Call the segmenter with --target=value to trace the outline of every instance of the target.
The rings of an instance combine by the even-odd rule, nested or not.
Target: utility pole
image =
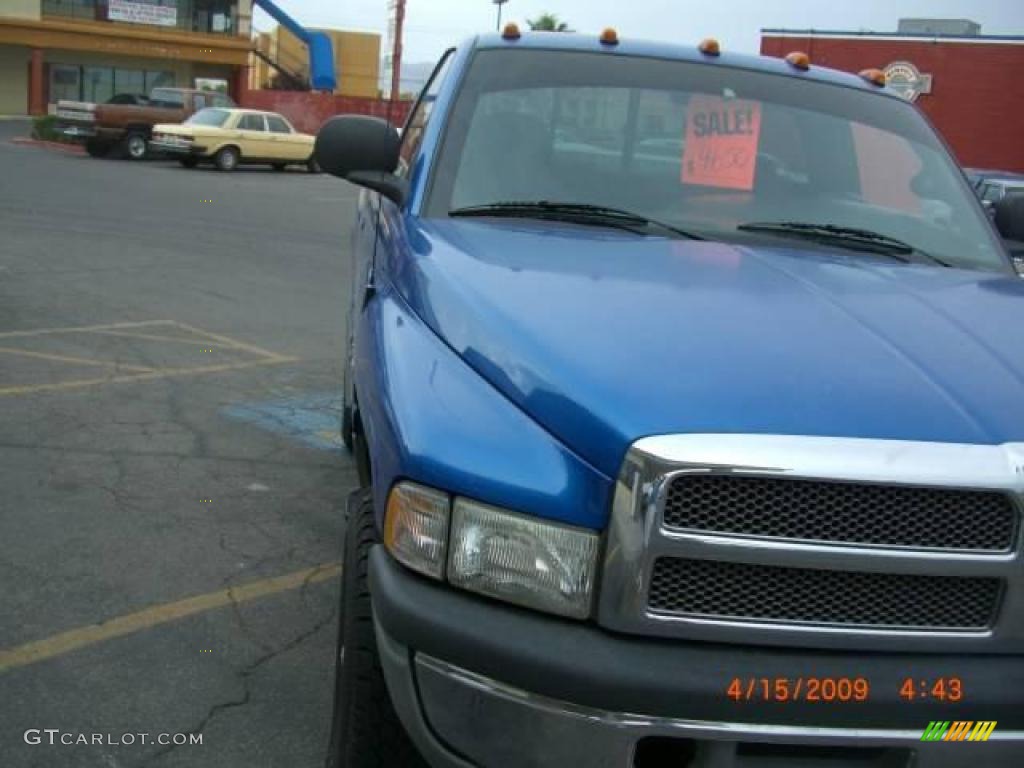
[[[392,0],[395,9],[394,26],[394,34],[392,56],[391,102],[397,102],[400,96],[400,84],[403,28],[406,0]]]
[[[497,19],[496,28],[499,32],[501,30],[502,10],[503,5],[509,0],[493,0],[493,2],[497,7]]]

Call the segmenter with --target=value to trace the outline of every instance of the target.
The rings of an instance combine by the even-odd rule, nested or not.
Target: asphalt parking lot
[[[338,440],[340,372],[349,272],[347,233],[355,198],[354,188],[328,176],[257,168],[230,173],[182,169],[175,163],[102,160],[9,142],[26,124],[0,123],[0,589],[0,765],[14,766],[321,766],[330,716],[341,529],[345,497],[356,483],[354,466]],[[202,744],[153,744],[159,734],[202,734]],[[29,729],[37,729],[41,744],[26,743]],[[60,731],[52,747],[46,729]]]

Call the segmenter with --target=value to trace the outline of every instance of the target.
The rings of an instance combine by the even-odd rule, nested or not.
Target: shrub
[[[66,141],[65,137],[57,130],[57,118],[53,114],[40,117],[33,118],[32,137],[38,140],[53,141]]]

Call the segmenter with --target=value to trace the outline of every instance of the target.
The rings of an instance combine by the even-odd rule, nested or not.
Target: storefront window
[[[173,72],[161,71],[145,71],[145,85],[144,92],[148,94],[153,89],[159,87],[175,87],[175,77]]]
[[[149,71],[103,67],[84,67],[65,64],[49,64],[48,99],[51,104],[61,100],[81,100],[102,103],[119,94],[147,95],[155,88],[176,86],[174,73],[167,71]]]
[[[84,67],[83,72],[83,97],[85,101],[100,103],[106,101],[114,95],[113,74],[113,69],[106,67]]]
[[[104,6],[93,0],[42,0],[41,11],[43,15],[54,15],[87,20],[100,20],[104,18],[103,12]]]
[[[41,11],[44,16],[58,16],[123,24],[143,24],[165,27],[176,27],[180,29],[206,33],[232,34],[236,32],[237,0],[41,0]]]
[[[50,101],[55,102],[62,99],[71,100],[79,100],[81,96],[81,71],[79,67],[54,64],[50,66],[49,87]]]
[[[145,85],[145,73],[141,70],[134,70],[116,69],[114,72],[114,91],[118,94],[143,94],[147,93]]]

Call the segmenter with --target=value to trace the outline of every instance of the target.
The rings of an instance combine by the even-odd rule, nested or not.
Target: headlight
[[[453,585],[527,607],[576,618],[587,618],[590,613],[599,537],[593,532],[511,513],[458,497],[454,506],[448,566],[448,579]]]
[[[384,524],[384,543],[389,552],[400,562],[411,569],[438,579],[443,578],[449,522],[450,499],[447,494],[413,483],[403,482],[394,486],[389,494]]]
[[[384,545],[393,557],[408,568],[440,580],[446,575],[452,585],[521,606],[583,620],[590,616],[599,540],[595,532],[525,516],[462,498],[455,498],[454,509],[448,494],[409,481],[395,484],[388,497],[384,526]]]

